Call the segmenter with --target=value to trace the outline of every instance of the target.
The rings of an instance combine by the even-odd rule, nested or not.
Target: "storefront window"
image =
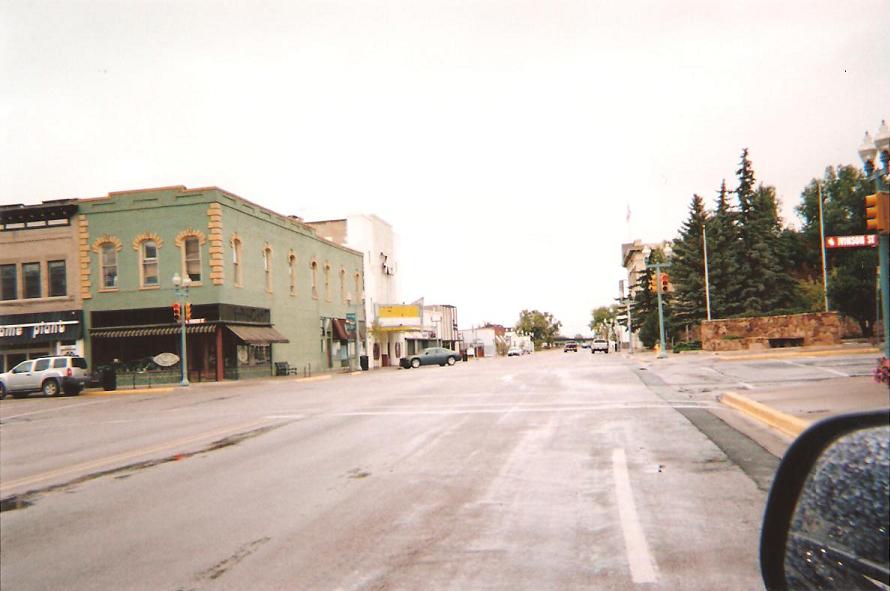
[[[22,264],[23,272],[24,298],[41,298],[41,292],[40,263],[26,263]]]
[[[4,265],[0,265],[0,283],[2,283],[2,289],[0,289],[2,293],[2,300],[13,300],[17,299],[17,272],[15,264],[8,264]]]
[[[240,367],[252,367],[269,365],[271,358],[270,345],[237,345],[238,362]]]
[[[66,261],[62,260],[48,262],[49,288],[49,296],[54,297],[67,296]]]

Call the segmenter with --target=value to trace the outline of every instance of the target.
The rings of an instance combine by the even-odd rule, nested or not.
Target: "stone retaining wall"
[[[805,346],[841,344],[842,323],[838,314],[834,312],[741,318],[706,321],[701,322],[702,350],[724,351],[767,349],[773,347],[801,345]]]

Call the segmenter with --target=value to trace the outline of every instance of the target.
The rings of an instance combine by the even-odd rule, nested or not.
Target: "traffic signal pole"
[[[884,341],[884,356],[890,359],[890,279],[888,271],[890,268],[890,235],[883,233],[879,237],[879,253],[880,273],[881,301]]]
[[[662,359],[667,357],[666,348],[664,324],[664,319],[662,295],[663,287],[662,283],[661,268],[670,266],[670,263],[656,263],[651,265],[647,265],[647,268],[654,268],[656,272],[656,287],[658,307],[659,319],[660,349],[657,358]]]

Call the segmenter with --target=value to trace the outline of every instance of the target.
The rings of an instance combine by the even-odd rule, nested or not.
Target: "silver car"
[[[447,348],[439,347],[432,347],[424,350],[419,354],[401,358],[400,361],[400,366],[404,368],[417,368],[423,365],[430,365],[437,364],[441,366],[448,365],[453,365],[461,358],[459,353]]]
[[[53,356],[24,361],[17,365],[10,371],[0,374],[0,397],[5,397],[7,392],[16,398],[22,398],[33,392],[42,392],[47,396],[75,395],[79,394],[89,380],[86,361],[83,357],[73,356]]]

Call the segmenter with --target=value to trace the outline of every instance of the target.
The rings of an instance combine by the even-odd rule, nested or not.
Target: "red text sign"
[[[866,235],[836,236],[826,236],[825,243],[826,248],[844,248],[867,247],[874,247],[878,245],[877,235],[871,234]]]

